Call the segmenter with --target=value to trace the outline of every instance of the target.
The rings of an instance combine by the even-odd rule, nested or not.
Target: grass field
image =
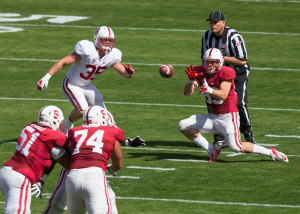
[[[103,95],[108,109],[112,112],[119,127],[123,129],[128,137],[140,136],[148,143],[144,148],[123,148],[123,167],[116,178],[108,177],[111,186],[116,193],[118,210],[120,214],[144,213],[148,214],[195,213],[300,213],[300,175],[299,171],[300,159],[300,59],[300,1],[218,0],[205,1],[201,0],[172,1],[154,0],[125,0],[105,1],[93,0],[79,1],[39,0],[1,0],[0,15],[0,116],[0,165],[4,164],[15,152],[15,144],[6,142],[15,142],[26,124],[37,119],[37,113],[42,106],[52,104],[59,106],[67,117],[72,108],[61,92],[60,85],[68,69],[66,68],[52,77],[46,90],[38,91],[35,84],[57,60],[72,52],[76,43],[81,39],[93,40],[94,31],[100,26],[107,25],[113,29],[116,37],[116,45],[123,53],[122,62],[131,64],[135,70],[134,77],[129,80],[122,78],[110,68],[93,81]],[[248,53],[248,61],[252,68],[248,86],[249,110],[256,141],[268,147],[275,147],[289,156],[290,163],[273,162],[267,156],[251,155],[238,155],[227,149],[222,150],[217,163],[207,163],[208,156],[203,150],[187,140],[177,129],[178,121],[196,113],[207,113],[203,97],[195,95],[184,97],[182,92],[187,79],[184,69],[189,64],[200,64],[201,35],[209,28],[206,20],[210,12],[216,9],[223,11],[227,19],[227,25],[241,32],[245,40]],[[33,198],[31,208],[33,214],[42,212],[57,181],[60,170],[57,166],[45,184],[43,199]],[[175,75],[169,79],[161,78],[158,73],[159,66],[166,63],[171,64],[175,67]],[[49,22],[51,16],[81,16],[89,18],[65,23]],[[21,14],[14,20],[3,19],[4,14]],[[31,15],[49,15],[35,20],[30,20]],[[23,28],[18,32],[4,32],[9,28]],[[4,206],[4,196],[0,193],[0,211]],[[211,142],[213,136],[205,135]]]

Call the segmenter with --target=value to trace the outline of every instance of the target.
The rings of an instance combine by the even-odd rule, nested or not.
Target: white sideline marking
[[[111,26],[112,29],[131,30],[135,30],[162,31],[181,32],[199,32],[203,33],[207,31],[209,29],[208,28],[205,30],[185,29],[176,29],[156,28],[149,28],[129,27],[116,27]],[[89,28],[94,29],[96,29],[100,26],[90,26],[70,25],[63,25],[41,24],[22,24],[24,23],[19,24],[1,23],[1,25],[17,26],[26,27],[24,26],[35,27],[47,27],[74,28],[81,28],[85,29]],[[262,35],[260,34],[267,35],[275,35],[294,36],[299,36],[300,34],[298,33],[286,33],[272,32],[268,32],[240,31],[240,33],[245,34],[257,34]]]
[[[129,200],[138,200],[157,201],[161,201],[176,202],[193,203],[208,204],[227,205],[249,206],[264,207],[276,207],[291,208],[295,208],[299,209],[300,207],[300,205],[291,205],[273,204],[266,204],[252,203],[234,202],[230,202],[212,201],[194,200],[175,199],[167,199],[149,198],[131,197],[118,197],[117,195],[116,199]]]
[[[266,134],[265,137],[269,137],[282,138],[300,138],[300,136],[294,135],[278,135]]]
[[[188,107],[203,108],[207,108],[207,106],[201,105],[191,105],[175,104],[171,104],[153,103],[141,103],[123,102],[105,101],[105,103],[113,104],[128,105],[134,105],[153,106],[162,106],[181,107]],[[64,99],[51,99],[33,98],[14,98],[4,97],[0,97],[0,100],[16,100],[35,101],[50,101],[65,102],[69,102],[68,100]],[[286,109],[268,108],[264,108],[248,107],[248,109],[259,110],[279,111],[293,111],[300,112],[300,109]]]
[[[37,59],[19,58],[0,58],[0,60],[7,60],[24,61],[39,61],[52,62],[56,62],[60,60],[56,59]],[[251,67],[252,70],[266,70],[275,71],[273,70],[282,71],[300,71],[300,69],[296,69],[278,68],[267,68]],[[128,64],[144,66],[160,66],[164,63],[155,64],[143,63],[125,62],[123,63]],[[171,64],[174,66],[181,66],[185,67],[190,65],[184,64]]]
[[[129,166],[126,168],[137,169],[147,169],[154,170],[169,171],[173,171],[177,169],[173,168],[163,168],[151,167],[147,167],[133,166]]]
[[[200,160],[186,159],[163,159],[169,161],[185,162],[208,162],[210,161],[204,160]]]

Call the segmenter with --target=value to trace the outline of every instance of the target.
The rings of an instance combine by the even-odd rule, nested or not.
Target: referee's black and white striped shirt
[[[211,30],[211,29],[205,32],[202,37],[202,42],[201,57],[202,59],[204,54],[207,49],[212,48],[225,49],[225,56],[232,56],[238,59],[243,61],[247,61],[247,53],[244,40],[243,39],[241,35],[235,30],[228,27],[225,27],[222,35],[218,37],[213,34]],[[245,69],[250,70],[250,66],[247,62],[244,66],[237,67],[226,64],[224,65],[234,68],[237,72],[241,69]]]

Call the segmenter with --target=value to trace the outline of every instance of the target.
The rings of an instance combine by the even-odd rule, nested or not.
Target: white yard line
[[[35,61],[52,62],[56,62],[59,60],[57,59],[39,59],[21,58],[0,58],[0,60],[4,60],[21,61]],[[265,68],[255,67],[251,67],[252,70],[256,70],[275,71],[293,71],[300,72],[300,69],[281,68]],[[155,63],[157,64],[151,63],[143,63],[127,62],[123,62],[126,64],[138,65],[143,66],[160,66],[164,63]],[[176,66],[181,66],[185,67],[190,65],[184,64],[171,64],[175,67]]]
[[[175,199],[167,199],[161,198],[163,199],[155,198],[150,198],[132,197],[118,197],[117,195],[116,199],[127,200],[138,200],[155,201],[174,202],[193,203],[206,204],[225,205],[229,205],[246,206],[265,207],[273,207],[290,208],[294,208],[299,209],[300,207],[300,205],[292,205],[274,204],[268,204],[252,203],[234,202],[230,202],[212,201],[194,200]]]
[[[167,171],[173,171],[177,169],[173,168],[164,168],[152,167],[148,167],[134,166],[129,166],[125,168],[134,169],[141,169],[152,170]]]
[[[163,159],[167,161],[182,162],[210,162],[207,160],[201,160],[187,159]]]
[[[171,104],[153,103],[142,103],[124,102],[118,102],[110,101],[106,101],[104,102],[110,104],[129,105],[133,105],[152,106],[161,106],[180,107],[188,107],[203,108],[207,108],[207,106],[201,105],[193,105],[175,104]],[[0,97],[0,100],[14,100],[33,101],[50,101],[65,102],[69,102],[68,100],[64,99],[51,99],[33,98],[18,98],[4,97]],[[300,112],[300,109],[288,109],[270,108],[262,108],[252,107],[248,107],[248,109],[259,110],[278,111],[291,111]]]
[[[71,25],[67,25],[63,24],[59,25],[55,24],[34,24],[12,23],[0,22],[0,25],[5,26],[10,26],[31,27],[51,27],[58,28],[56,27],[63,28],[73,28],[92,29],[96,29],[100,26],[89,26]],[[203,30],[193,29],[178,29],[158,28],[152,28],[132,27],[125,27],[111,26],[112,29],[129,30],[133,30],[154,31],[161,31],[182,32],[198,32],[202,33],[207,32],[208,28]],[[245,34],[250,34],[267,35],[271,35],[292,36],[299,36],[300,34],[298,33],[293,33],[285,32],[287,33],[277,32],[266,32],[246,31],[240,31],[240,33]],[[294,2],[298,3],[298,0]]]
[[[278,135],[266,134],[265,137],[269,137],[280,138],[300,138],[300,136],[294,135]]]
[[[106,175],[107,178],[113,178],[128,179],[140,179],[140,177],[134,176],[120,176]]]

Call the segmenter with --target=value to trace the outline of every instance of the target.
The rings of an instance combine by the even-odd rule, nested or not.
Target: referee
[[[202,37],[202,42],[201,57],[202,59],[206,50],[210,48],[216,48],[220,49],[224,57],[224,61],[225,65],[233,68],[236,72],[236,77],[234,81],[235,85],[235,90],[238,96],[238,106],[240,118],[240,130],[244,135],[246,142],[256,143],[252,131],[252,126],[250,122],[248,110],[247,105],[248,100],[247,97],[247,85],[250,68],[249,64],[247,62],[247,53],[244,40],[240,34],[235,30],[225,26],[225,15],[220,11],[213,11],[209,17],[206,21],[210,21],[210,29],[204,33]],[[221,143],[225,142],[225,138],[223,136],[215,135],[215,143]]]

